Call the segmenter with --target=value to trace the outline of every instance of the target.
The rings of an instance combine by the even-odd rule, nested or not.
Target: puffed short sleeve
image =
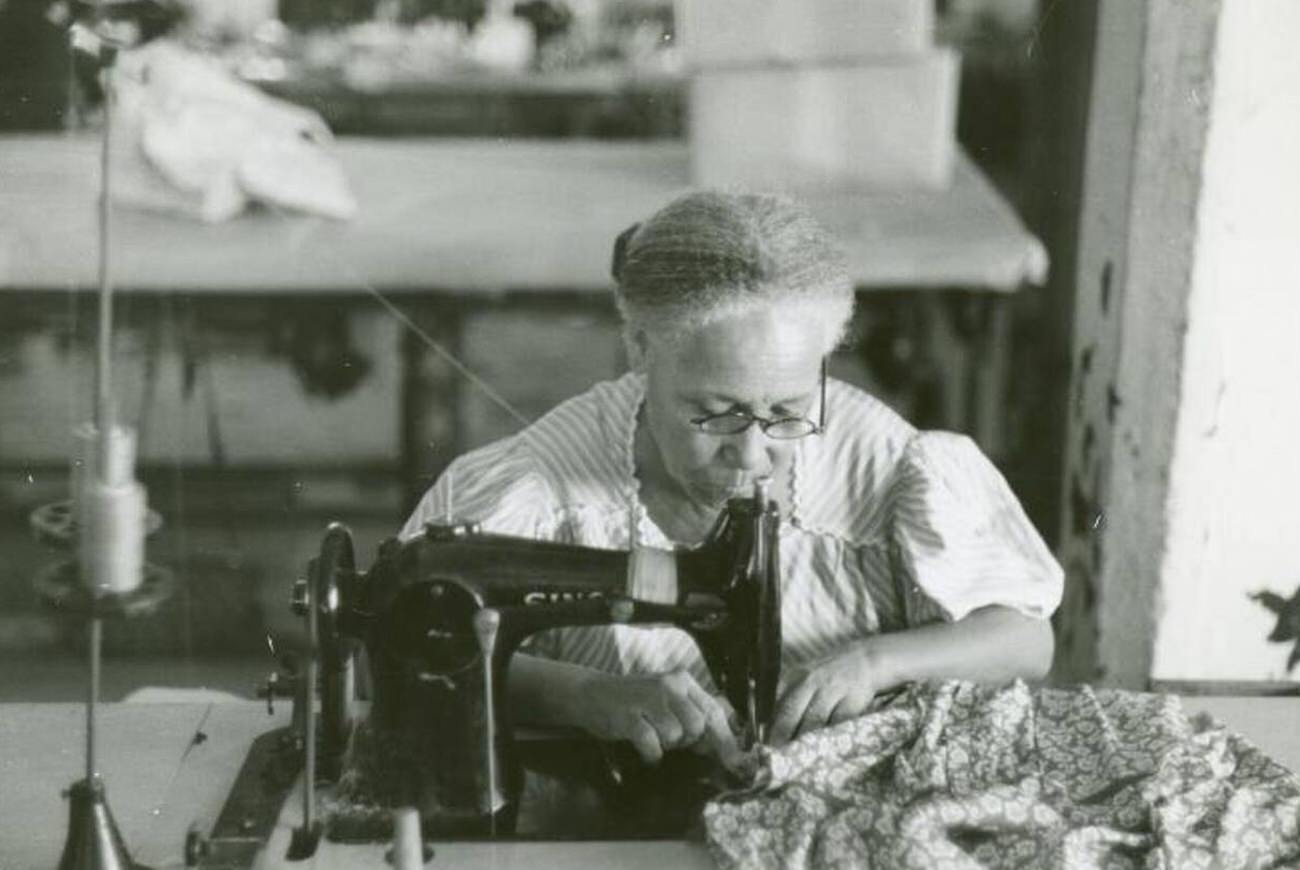
[[[423,496],[399,533],[399,537],[404,540],[419,534],[426,523],[446,519],[449,501],[456,520],[477,522],[485,532],[548,540],[554,536],[556,511],[553,495],[518,438],[508,438],[461,456],[454,461]]]
[[[419,535],[427,522],[445,520],[450,495],[452,512],[458,521],[475,521],[484,532],[545,540],[565,538],[564,529],[557,524],[558,512],[550,489],[530,458],[524,445],[516,438],[507,438],[457,458],[423,496],[399,533],[403,541]],[[550,658],[559,658],[561,632],[553,630],[531,635],[519,646],[522,652]]]
[[[1063,571],[1023,511],[1002,475],[968,437],[951,433],[929,432],[915,435],[900,458],[890,493],[893,506],[892,538],[901,571],[902,593],[909,625],[939,620],[955,621],[986,605],[1003,605],[1035,617],[1048,618],[1060,603],[1063,587]]]

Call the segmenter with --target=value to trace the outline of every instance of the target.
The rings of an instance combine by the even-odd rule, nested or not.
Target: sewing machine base
[[[240,870],[251,866],[258,852],[268,840],[280,816],[286,799],[293,790],[301,769],[300,753],[294,749],[294,729],[287,726],[267,732],[256,738],[250,748],[210,835],[204,838],[197,830],[190,830],[185,845],[186,866],[215,870]]]
[[[435,820],[425,820],[423,835],[436,847],[437,841],[560,841],[698,839],[700,809],[720,789],[711,762],[690,753],[671,753],[658,765],[624,764],[617,773],[622,782],[611,779],[610,754],[599,742],[578,736],[531,736],[517,740],[526,778],[518,812],[498,818],[498,831],[439,831]],[[212,870],[233,870],[250,867],[300,795],[301,748],[295,745],[294,731],[287,727],[265,733],[253,742],[209,838],[192,835],[186,849],[188,866]],[[391,842],[393,833],[390,815],[384,810],[351,806],[340,799],[333,786],[322,784],[316,789],[325,831],[319,849]]]

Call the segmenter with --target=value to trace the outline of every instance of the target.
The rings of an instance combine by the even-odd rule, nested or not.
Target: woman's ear
[[[624,332],[624,341],[630,368],[640,374],[645,374],[647,370],[650,351],[650,345],[648,336],[644,330],[639,328],[630,328]]]

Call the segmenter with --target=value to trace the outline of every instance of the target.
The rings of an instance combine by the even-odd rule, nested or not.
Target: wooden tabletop
[[[264,704],[237,701],[221,703],[116,703],[102,706],[99,749],[109,802],[136,860],[157,868],[179,866],[186,829],[194,823],[206,834],[211,828],[254,737],[286,722],[289,704],[280,704],[275,716],[268,716]],[[69,703],[23,704],[0,704],[0,868],[55,866],[67,827],[67,805],[60,792],[83,773],[84,707]],[[526,867],[530,870],[581,867],[662,868],[707,868],[713,866],[703,845],[672,841],[618,842],[502,843],[446,843],[438,848],[446,866],[469,868]],[[1300,772],[1300,697],[1237,697],[1184,697],[1187,712],[1207,712],[1245,736],[1278,761]],[[382,845],[349,847],[346,856],[318,860],[313,867],[385,868]],[[193,742],[200,731],[205,739]]]
[[[613,237],[689,186],[689,153],[681,142],[612,143],[583,141],[428,139],[378,140],[344,138],[334,148],[361,206],[352,222],[253,212],[217,226],[117,207],[112,247],[116,285],[124,289],[199,292],[361,292],[368,286],[388,292],[436,289],[466,294],[530,291],[605,292]],[[1045,279],[1045,250],[972,163],[962,155],[952,187],[944,191],[844,192],[805,200],[845,246],[852,276],[861,288],[954,287],[1008,292]],[[20,135],[0,138],[0,289],[51,291],[92,288],[96,283],[96,208],[98,159],[96,139],[49,135]]]
[[[268,716],[264,702],[120,703],[102,705],[98,722],[100,769],[111,809],[135,861],[155,868],[180,868],[186,832],[192,824],[206,835],[212,828],[254,737],[288,722],[289,704],[279,704],[275,716]],[[0,868],[56,867],[68,825],[68,808],[60,793],[84,774],[84,707],[75,703],[0,704]],[[465,870],[523,868],[530,870],[571,870],[576,867],[617,867],[629,870],[706,870],[714,866],[703,844],[660,840],[656,841],[451,843],[438,844],[438,865]],[[390,870],[383,857],[387,843],[324,849],[309,865],[318,870]],[[291,795],[285,809],[286,824],[276,829],[268,854],[287,842],[299,808]],[[203,733],[202,743],[193,743],[196,733]]]

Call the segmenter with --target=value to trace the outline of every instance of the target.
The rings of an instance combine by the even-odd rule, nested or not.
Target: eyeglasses
[[[770,438],[781,440],[790,440],[823,433],[825,429],[826,391],[826,359],[821,362],[820,379],[819,415],[817,423],[806,417],[798,416],[775,418],[766,418],[743,411],[735,410],[694,418],[688,421],[703,433],[718,436],[738,435],[746,431],[754,424],[758,424],[762,432]]]

